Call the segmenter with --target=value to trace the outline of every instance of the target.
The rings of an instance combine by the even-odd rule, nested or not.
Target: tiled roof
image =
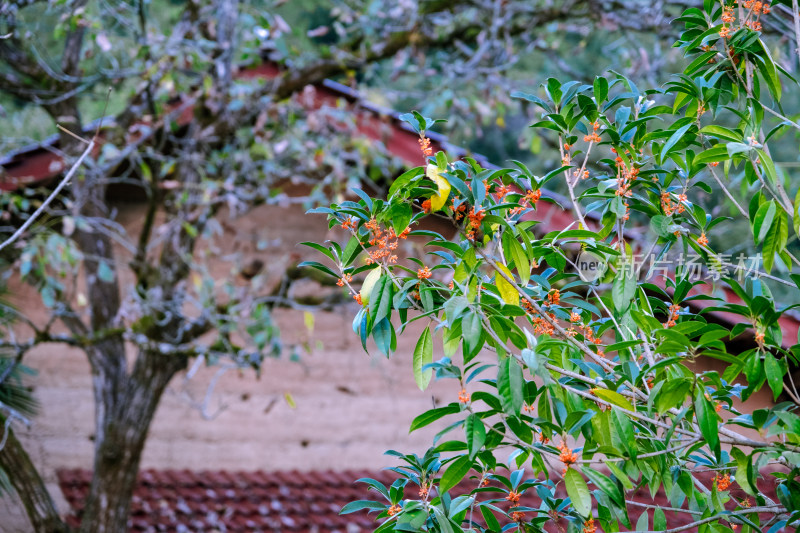
[[[356,533],[374,530],[379,524],[373,520],[376,515],[362,512],[339,516],[340,507],[351,501],[362,499],[380,500],[380,495],[354,480],[365,477],[376,479],[388,486],[397,476],[392,471],[255,472],[144,470],[140,474],[133,498],[130,523],[130,532],[175,532],[210,533],[245,532]],[[58,475],[61,488],[72,509],[67,519],[69,524],[78,527],[92,472],[84,470],[60,470]],[[652,499],[646,486],[628,497],[645,504],[667,508],[671,505],[662,490]],[[666,511],[667,527],[673,528],[687,524],[687,514]],[[522,495],[519,506],[539,507],[539,501],[533,489]],[[759,481],[760,491],[775,498],[775,486],[772,476]],[[631,505],[630,518],[634,526],[641,512]],[[454,490],[454,494],[463,489],[464,493],[475,487],[472,480]],[[498,498],[497,493],[482,493],[478,499]],[[734,489],[731,494],[737,499],[745,498],[743,491]],[[509,510],[511,503],[497,503],[498,508]],[[407,487],[407,494],[416,493],[415,488]],[[649,514],[652,525],[652,510]]]

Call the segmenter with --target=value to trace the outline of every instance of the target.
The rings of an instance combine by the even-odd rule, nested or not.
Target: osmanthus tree
[[[396,2],[391,0],[308,2],[216,0],[119,2],[12,0],[0,4],[0,105],[10,113],[19,108],[35,111],[59,138],[50,148],[63,158],[65,171],[54,191],[44,191],[49,205],[30,192],[0,196],[6,214],[17,224],[0,246],[8,265],[2,276],[21,278],[38,289],[44,312],[38,322],[14,313],[15,329],[4,327],[0,344],[13,359],[0,373],[0,386],[16,377],[28,351],[42,343],[59,343],[83,350],[91,367],[95,414],[93,477],[80,528],[92,533],[125,531],[143,445],[161,397],[170,380],[196,361],[258,368],[263,358],[281,352],[269,304],[257,283],[214,279],[205,260],[217,254],[221,212],[240,214],[253,204],[288,201],[279,191],[281,181],[304,179],[328,194],[342,189],[350,170],[371,164],[378,174],[394,174],[386,160],[361,161],[367,151],[355,135],[334,135],[350,119],[341,110],[308,112],[294,95],[333,76],[346,80],[357,72],[415,68],[496,76],[544,33],[549,23],[602,21],[645,32],[662,20],[656,15],[666,2],[654,0],[646,9],[655,16],[631,18],[627,14],[638,1],[510,2]],[[13,428],[28,417],[0,396],[0,467],[11,480],[37,532],[68,530]],[[122,183],[146,204],[141,230],[131,234],[119,223],[109,187]],[[303,22],[309,5],[321,5],[330,15],[323,29],[289,25],[290,14]],[[270,60],[282,72],[268,81],[240,73]],[[329,32],[324,45],[308,35]],[[91,122],[102,117],[101,129]]]
[[[571,531],[665,530],[667,514],[680,516],[682,525],[668,531],[773,531],[796,527],[800,518],[800,394],[788,371],[800,358],[798,340],[783,338],[778,320],[787,308],[778,308],[764,276],[783,291],[800,287],[800,277],[771,276],[777,260],[791,271],[799,262],[787,247],[789,231],[800,234],[799,198],[790,196],[799,183],[776,165],[769,145],[800,126],[781,108],[785,85],[796,92],[797,82],[773,60],[758,28],[771,11],[769,3],[706,0],[701,8],[688,8],[676,22],[686,26],[677,44],[692,62],[661,89],[643,90],[622,76],[597,77],[592,85],[548,79],[538,94],[516,93],[541,109],[540,127],[557,140],[561,165],[540,178],[520,164],[504,169],[484,169],[471,159],[451,161],[444,152],[432,154],[424,134],[436,122],[417,113],[405,117],[419,131],[425,166],[408,170],[393,183],[385,198],[371,198],[357,190],[360,199],[313,210],[352,233],[347,244],[313,244],[329,261],[308,264],[338,278],[361,306],[352,323],[355,334],[389,356],[409,323],[426,323],[408,362],[421,389],[433,378],[458,380],[462,390],[457,400],[416,416],[412,430],[443,420],[446,424],[424,455],[389,452],[402,462],[392,486],[365,479],[379,500],[350,502],[341,512],[377,511],[378,531],[545,531],[553,518],[567,519]],[[748,221],[766,273],[742,277],[742,267],[711,245],[730,221],[709,213],[710,183],[723,192],[736,216]],[[548,199],[541,188],[563,179],[573,200],[574,225],[541,235],[529,214]],[[668,275],[647,281],[647,267],[631,267],[635,255],[644,252],[657,259],[669,258],[669,251],[702,257],[710,276],[698,276],[689,268],[673,266]],[[577,251],[607,265],[607,271],[591,282],[574,269]],[[779,403],[749,412],[737,406],[766,385]],[[448,219],[456,230],[453,238],[415,227],[427,216]],[[424,240],[427,252],[421,257],[400,257],[398,242],[410,237]],[[631,496],[638,487],[665,494],[671,506],[656,508]],[[692,363],[700,356],[722,360],[725,370],[698,371]],[[653,241],[628,238],[636,221],[649,221]],[[725,342],[744,333],[754,346],[735,354],[727,350]],[[740,301],[733,305],[708,294],[725,283]],[[771,475],[777,483],[776,499],[758,490],[758,478]],[[732,328],[713,320],[718,310],[740,317]],[[519,506],[520,496],[535,491],[540,507]],[[442,344],[445,358],[433,362],[433,345]],[[730,186],[741,180],[744,199]]]

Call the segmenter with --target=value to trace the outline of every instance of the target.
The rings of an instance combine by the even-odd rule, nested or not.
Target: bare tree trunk
[[[89,495],[81,523],[81,531],[88,533],[115,533],[127,531],[131,499],[135,484],[142,452],[150,425],[165,387],[175,373],[185,367],[186,357],[141,352],[131,374],[122,379],[124,391],[120,396],[109,395],[101,400],[106,407],[106,414],[102,424],[102,437],[96,441],[94,472]]]
[[[34,533],[67,533],[70,529],[60,517],[49,492],[27,453],[17,438],[12,428],[8,427],[5,445],[0,450],[0,469],[6,472],[24,507],[31,522]],[[6,421],[0,416],[0,427]]]

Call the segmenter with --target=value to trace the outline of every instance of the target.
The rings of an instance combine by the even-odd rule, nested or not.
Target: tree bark
[[[0,469],[8,475],[9,479],[24,507],[31,522],[34,533],[65,533],[71,530],[60,517],[49,492],[27,453],[17,438],[12,428],[8,426],[5,445],[0,449]],[[0,428],[4,425],[5,419],[0,416]]]
[[[106,393],[102,401],[106,407],[104,419],[100,422],[102,438],[97,439],[94,466],[94,473],[86,506],[82,516],[81,531],[88,533],[115,533],[127,531],[132,494],[134,490],[142,452],[150,425],[165,387],[176,372],[185,367],[186,358],[178,356],[166,356],[149,352],[140,352],[131,374],[121,379],[123,391],[120,395],[111,394],[112,388],[101,387],[96,393]]]

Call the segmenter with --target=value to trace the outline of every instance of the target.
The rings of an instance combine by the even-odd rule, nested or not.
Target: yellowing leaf
[[[439,192],[430,198],[431,204],[431,211],[436,211],[441,210],[444,206],[450,193],[451,187],[447,179],[443,178],[437,165],[432,164],[428,164],[426,170],[426,177],[430,178],[437,186]]]
[[[496,275],[496,285],[501,296],[504,302],[508,304],[515,305],[519,305],[519,292],[498,272]],[[514,279],[512,274],[508,268],[504,265],[498,263],[497,267],[511,279]]]
[[[381,277],[381,270],[380,266],[375,266],[366,277],[363,284],[360,292],[362,305],[368,305],[371,293],[375,285]]]
[[[284,398],[289,407],[293,409],[296,408],[296,404],[291,393],[287,392],[284,393]]]
[[[630,411],[634,411],[635,410],[632,404],[622,395],[614,391],[598,388],[593,388],[592,391],[597,397],[607,402]]]

